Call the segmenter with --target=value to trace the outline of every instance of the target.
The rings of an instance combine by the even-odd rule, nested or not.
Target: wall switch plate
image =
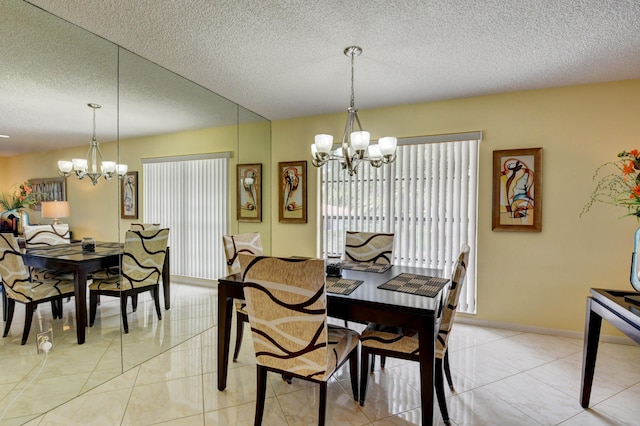
[[[48,330],[37,334],[36,344],[37,342],[37,353],[42,355],[45,351],[41,348],[43,343],[46,342],[50,342],[52,345],[50,350],[53,349],[53,342],[52,329]]]

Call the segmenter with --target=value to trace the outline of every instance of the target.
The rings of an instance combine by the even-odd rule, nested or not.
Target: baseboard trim
[[[517,324],[475,319],[466,317],[456,316],[454,321],[463,324],[467,324],[515,331],[539,334],[567,337],[580,339],[584,339],[584,333],[575,331],[539,327]],[[630,345],[637,345],[631,339],[625,336],[618,336],[601,334],[600,339],[601,342]]]
[[[171,281],[176,283],[192,285],[210,288],[217,288],[217,280],[212,280],[190,277],[174,275],[170,276]]]

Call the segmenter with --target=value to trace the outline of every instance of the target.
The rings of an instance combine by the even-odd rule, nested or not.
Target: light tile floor
[[[579,387],[581,376],[582,340],[460,324],[455,324],[450,341],[450,361],[456,392],[447,392],[447,402],[453,425],[638,425],[640,417],[640,346],[601,343],[590,409],[586,410],[579,405]],[[256,374],[250,334],[247,330],[238,362],[230,364],[227,389],[221,393],[216,388],[216,354],[217,330],[215,326],[205,331],[31,421],[28,425],[119,425],[248,425],[253,424]],[[362,408],[352,399],[346,367],[337,373],[329,385],[327,416],[328,425],[416,425],[420,423],[420,412],[417,363],[388,359],[384,371],[378,367],[370,379],[366,405]],[[275,375],[270,375],[264,421],[265,425],[311,425],[317,423],[317,386],[297,380],[288,385]],[[444,424],[435,404],[435,424]]]

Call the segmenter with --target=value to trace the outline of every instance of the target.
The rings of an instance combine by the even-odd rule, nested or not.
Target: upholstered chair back
[[[169,233],[169,229],[161,229],[157,230],[133,231],[126,232],[122,261],[122,277],[121,288],[140,287],[157,284],[161,278],[167,246]]]
[[[257,363],[264,366],[287,371],[303,376],[321,380],[327,372],[332,373],[336,362],[335,355],[327,350],[327,326],[324,261],[319,259],[288,259],[240,254],[239,259],[242,268],[244,293],[248,311]]]
[[[24,235],[26,247],[51,246],[61,244],[70,244],[70,239],[69,224],[52,224],[50,225],[44,225],[24,226]]]
[[[229,235],[223,235],[223,241],[228,270],[229,274],[234,274],[240,272],[241,268],[238,258],[238,254],[247,254],[259,256],[263,254],[263,249],[259,233],[243,233],[245,234]]]
[[[2,233],[0,236],[0,275],[2,278],[2,283],[6,292],[8,297],[21,302],[26,303],[30,302],[33,298],[33,291],[29,273],[23,261],[22,256],[17,241],[12,233]]]
[[[443,358],[446,352],[449,335],[452,328],[455,315],[459,301],[460,292],[465,280],[470,251],[470,247],[465,244],[462,248],[454,267],[441,321],[436,343],[436,358]]]
[[[345,260],[360,262],[366,262],[388,264],[392,264],[393,256],[394,233],[375,233],[365,232],[347,231],[345,241]]]
[[[160,228],[160,224],[140,223],[132,223],[130,226],[130,230],[134,231],[153,230],[159,230]]]

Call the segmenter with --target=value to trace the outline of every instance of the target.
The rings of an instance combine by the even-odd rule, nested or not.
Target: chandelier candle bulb
[[[370,133],[367,131],[357,131],[351,133],[351,142],[352,146],[357,152],[366,150],[369,144],[370,140]]]
[[[382,137],[377,141],[380,147],[380,151],[382,155],[394,155],[396,150],[397,144],[397,137]]]
[[[72,171],[73,167],[73,162],[71,161],[66,161],[60,160],[62,161],[58,161],[58,166],[59,170],[63,173],[69,173]]]

